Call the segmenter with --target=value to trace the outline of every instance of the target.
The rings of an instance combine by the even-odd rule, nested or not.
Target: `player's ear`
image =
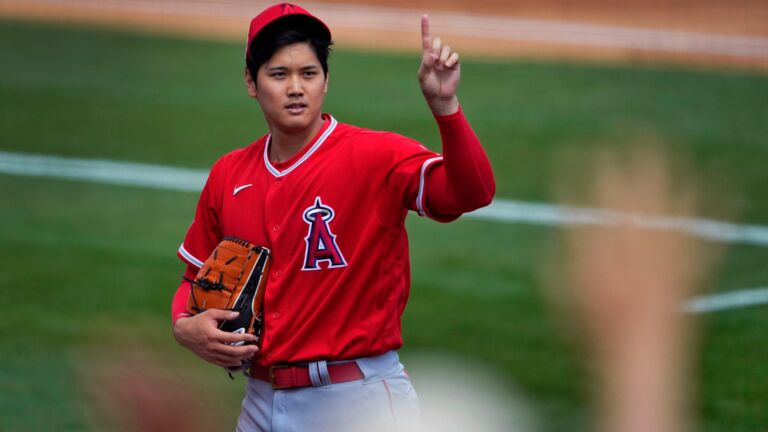
[[[256,82],[254,80],[249,70],[246,66],[244,75],[245,85],[247,89],[249,96],[253,98],[257,98]]]
[[[329,73],[326,73],[325,76],[324,93],[326,93],[327,95],[329,79],[330,78]]]

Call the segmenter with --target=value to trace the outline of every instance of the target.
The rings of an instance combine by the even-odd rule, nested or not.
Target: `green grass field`
[[[0,430],[89,430],[77,374],[94,345],[139,337],[176,367],[198,369],[221,396],[223,410],[236,416],[243,381],[229,382],[217,368],[199,365],[172,340],[168,305],[183,267],[174,254],[192,217],[196,194],[0,174],[0,260],[4,274],[0,286],[3,302],[0,329]],[[550,179],[565,156],[586,152],[597,143],[623,146],[639,133],[653,135],[675,152],[685,154],[706,185],[704,216],[736,215],[745,223],[768,224],[768,78],[745,73],[531,62],[492,62],[468,59],[464,61],[461,100],[495,167],[499,198],[550,201]],[[241,45],[173,39],[102,30],[0,21],[0,150],[89,158],[115,159],[207,169],[220,154],[247,144],[266,131],[258,106],[246,96],[242,81]],[[444,226],[413,217],[410,221],[414,290],[404,318],[404,362],[422,352],[438,352],[470,358],[488,365],[529,399],[544,432],[587,429],[589,378],[573,344],[564,336],[543,297],[540,273],[549,267],[554,230],[468,219]],[[703,431],[755,431],[768,429],[768,306],[759,306],[703,315],[697,367],[699,429]],[[352,52],[340,47],[331,58],[331,84],[326,109],[341,121],[372,128],[397,131],[439,149],[436,128],[421,97],[416,79],[417,56]],[[768,248],[732,244],[708,289],[723,291],[768,285]]]

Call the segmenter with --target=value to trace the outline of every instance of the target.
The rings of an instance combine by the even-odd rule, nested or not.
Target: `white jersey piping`
[[[426,160],[423,164],[421,169],[420,176],[418,192],[416,200],[416,204],[419,216],[428,216],[424,208],[425,206],[425,198],[424,194],[426,173],[429,166],[434,162],[443,160],[443,156],[438,156]]]
[[[312,146],[301,158],[288,168],[282,171],[277,170],[271,163],[269,160],[268,153],[269,146],[271,142],[271,133],[267,138],[264,148],[264,163],[270,173],[276,177],[281,177],[288,174],[299,166],[311,156],[323,143],[334,130],[337,125],[337,121],[330,115],[330,124],[328,127]]]
[[[185,249],[183,243],[179,248],[179,252],[182,256],[184,258],[190,263],[198,267],[198,268],[202,268],[202,267],[204,263],[200,260],[195,257]]]

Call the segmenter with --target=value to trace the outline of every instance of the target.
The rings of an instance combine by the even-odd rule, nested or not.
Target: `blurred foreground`
[[[558,186],[561,200],[573,199],[573,193],[585,195],[594,207],[627,215],[627,219],[612,226],[572,226],[563,228],[563,275],[552,295],[555,305],[569,314],[576,330],[595,378],[594,393],[597,400],[596,429],[605,432],[670,432],[691,430],[691,398],[696,393],[691,384],[695,372],[692,360],[695,339],[692,315],[682,313],[681,305],[702,288],[702,281],[713,272],[713,248],[689,234],[640,226],[632,218],[637,215],[685,218],[696,214],[700,191],[696,179],[679,164],[673,165],[657,143],[638,143],[626,150],[602,150],[580,177],[562,177]]]

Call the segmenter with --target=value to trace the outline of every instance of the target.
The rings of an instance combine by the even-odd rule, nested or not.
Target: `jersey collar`
[[[319,136],[306,153],[294,163],[290,166],[281,171],[274,167],[269,160],[268,153],[269,147],[271,143],[271,134],[268,135],[264,149],[263,159],[266,167],[269,172],[276,177],[281,177],[288,174],[299,166],[309,158],[323,143],[331,134],[337,125],[337,121],[333,117],[329,115],[330,123],[326,130]]]

